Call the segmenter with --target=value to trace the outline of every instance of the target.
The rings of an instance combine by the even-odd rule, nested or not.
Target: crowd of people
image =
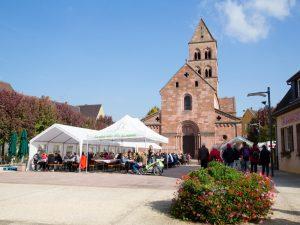
[[[199,163],[203,168],[207,168],[209,161],[216,161],[225,163],[228,166],[244,172],[248,172],[248,171],[252,172],[257,173],[258,169],[258,165],[262,165],[262,171],[261,171],[263,175],[269,176],[269,167],[271,154],[265,145],[260,149],[257,143],[254,143],[251,147],[244,142],[240,148],[237,144],[232,145],[228,143],[226,147],[222,152],[215,146],[209,151],[206,147],[204,143],[199,150],[198,155],[198,159]]]
[[[140,174],[139,170],[147,165],[155,163],[159,160],[162,162],[163,166],[159,167],[166,167],[171,168],[183,164],[189,164],[191,158],[190,154],[185,154],[169,153],[158,151],[154,152],[154,151],[151,145],[147,152],[137,152],[131,149],[126,152],[122,153],[118,153],[108,152],[107,151],[94,153],[93,151],[89,151],[86,155],[83,151],[81,157],[75,152],[67,152],[63,158],[59,152],[50,153],[48,154],[41,149],[34,155],[32,163],[33,170],[38,171],[53,171],[60,170],[73,172],[79,170],[77,169],[86,170],[84,169],[90,170],[90,164],[95,166],[96,162],[102,161],[103,162],[112,162],[115,164],[120,164],[124,167],[127,172],[131,172],[136,174]]]

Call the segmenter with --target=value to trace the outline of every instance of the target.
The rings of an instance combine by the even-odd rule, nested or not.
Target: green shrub
[[[202,169],[192,172],[184,177],[177,194],[172,204],[171,211],[172,216],[180,219],[214,224],[235,224],[243,222],[257,222],[267,216],[274,201],[274,189],[271,180],[257,174],[244,174],[217,162],[211,162],[208,169]]]

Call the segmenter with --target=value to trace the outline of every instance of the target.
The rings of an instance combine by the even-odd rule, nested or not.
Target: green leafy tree
[[[43,131],[52,125],[57,122],[57,110],[55,104],[51,101],[49,97],[45,97],[43,96],[38,102],[38,116],[35,124],[35,128],[36,134],[37,134]]]
[[[159,107],[155,106],[151,108],[147,114],[147,116],[153,115],[154,114],[160,111]]]

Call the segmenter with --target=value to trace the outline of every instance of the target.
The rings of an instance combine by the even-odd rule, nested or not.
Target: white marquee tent
[[[99,141],[103,140],[118,141],[142,142],[167,143],[169,139],[157,133],[149,128],[143,123],[139,119],[131,117],[127,115],[112,125],[104,129],[99,131],[95,134],[91,134],[87,137],[89,141]]]
[[[46,149],[45,150],[53,149],[54,147],[58,147],[58,149],[63,155],[67,150],[66,148],[71,147],[73,151],[77,151],[78,153],[82,152],[83,146],[85,144],[87,144],[86,139],[87,135],[95,134],[98,130],[94,130],[65,125],[59,124],[54,124],[30,140],[29,147],[29,164],[35,153],[36,153],[41,145]],[[30,163],[27,167],[29,168]]]
[[[90,146],[112,146],[140,148],[148,148],[151,144],[154,149],[162,149],[157,143],[167,143],[168,139],[156,133],[142,123],[139,119],[126,116],[112,125],[100,131],[76,127],[59,124],[55,124],[50,127],[32,139],[30,141],[29,158],[28,169],[34,155],[40,146],[44,146],[45,150],[54,149],[54,147],[59,148],[60,153],[65,154],[69,147],[81,156],[84,149],[90,149]]]
[[[254,145],[252,144],[254,143],[245,138],[241,136],[238,136],[234,138],[223,144],[222,145],[220,148],[222,150],[226,149],[227,144],[232,144],[230,145],[237,144],[243,144],[241,143],[245,142],[250,146]]]

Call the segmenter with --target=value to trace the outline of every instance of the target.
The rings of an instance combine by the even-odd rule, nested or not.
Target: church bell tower
[[[202,18],[196,29],[192,38],[189,43],[189,53],[188,64],[202,77],[214,88],[217,94],[218,88],[218,75],[217,52],[217,43],[216,41],[208,29]]]

